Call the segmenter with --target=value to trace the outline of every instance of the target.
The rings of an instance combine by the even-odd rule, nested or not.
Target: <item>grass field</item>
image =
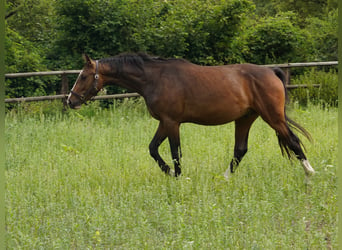
[[[24,108],[17,113],[11,112],[6,115],[6,231],[7,249],[333,249],[337,248],[337,182],[336,178],[337,154],[337,108],[325,109],[311,105],[307,108],[293,107],[289,114],[312,134],[313,144],[303,139],[309,160],[317,172],[309,184],[305,182],[305,175],[300,163],[282,157],[274,131],[259,118],[252,127],[249,142],[249,150],[235,174],[228,183],[222,176],[231,159],[234,145],[234,124],[209,127],[187,124],[181,126],[182,162],[183,175],[177,179],[165,176],[148,154],[148,145],[159,123],[150,117],[141,101],[127,101],[108,110],[100,110],[95,103],[78,111],[58,112],[54,115],[45,113],[38,109],[27,114]],[[168,142],[162,144],[160,152],[167,161],[171,162]]]

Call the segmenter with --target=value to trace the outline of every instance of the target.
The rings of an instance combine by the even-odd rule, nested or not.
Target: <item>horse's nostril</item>
[[[74,108],[74,105],[69,101],[71,100],[67,100],[67,103],[70,108]]]

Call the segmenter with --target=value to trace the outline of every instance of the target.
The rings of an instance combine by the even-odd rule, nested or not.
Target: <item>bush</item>
[[[336,8],[337,0],[328,1],[328,8],[318,16],[301,16],[297,13],[308,13],[305,1],[263,1],[241,0],[113,0],[61,0],[57,1],[39,0],[8,1],[7,12],[18,13],[7,20],[6,33],[6,73],[31,71],[78,69],[83,66],[82,53],[87,53],[93,58],[101,58],[115,55],[124,52],[145,52],[163,57],[180,57],[201,65],[213,65],[248,62],[260,64],[311,61],[318,60],[337,60],[337,12]],[[32,96],[58,93],[60,89],[60,77],[35,78],[6,79],[6,97]],[[309,9],[319,9],[320,4],[310,3]],[[119,93],[120,89],[113,87],[107,93]],[[280,12],[292,9],[293,12]],[[301,7],[298,11],[295,6]]]
[[[5,49],[6,49],[5,66],[5,73],[25,72],[40,71],[44,71],[48,69],[44,63],[44,57],[40,54],[41,52],[35,45],[35,44],[19,34],[15,31],[6,26]],[[5,95],[9,98],[27,96],[34,96],[45,95],[54,91],[57,84],[59,88],[59,83],[56,83],[56,76],[42,78],[38,77],[7,79],[5,83]]]
[[[81,53],[86,52],[95,58],[115,55],[119,53],[128,51],[135,52],[141,51],[165,57],[182,57],[199,64],[220,64],[231,61],[230,57],[234,54],[231,44],[242,29],[243,23],[247,16],[251,14],[254,7],[253,2],[246,0],[239,0],[221,1],[215,0],[193,1],[186,0],[164,1],[156,1],[146,0],[142,1],[130,0],[125,1],[93,0],[82,1],[76,0],[62,0],[56,2],[56,11],[59,19],[57,25],[59,35],[56,44],[55,56],[62,64],[75,67],[82,65],[79,58]]]
[[[282,63],[289,62],[297,62],[310,60],[309,56],[312,54],[312,42],[309,35],[306,31],[299,28],[296,24],[296,16],[293,12],[279,13],[276,17],[267,17],[260,20],[256,20],[254,24],[247,30],[242,41],[241,48],[243,58],[248,62],[258,64]]]
[[[322,19],[315,17],[309,18],[305,21],[308,23],[306,28],[312,37],[314,48],[314,56],[313,60],[318,61],[329,61],[338,60],[338,31],[337,33],[338,27],[338,14],[337,9],[330,12]]]
[[[319,71],[313,69],[291,80],[291,84],[303,84],[308,85],[308,88],[301,88],[295,89],[290,91],[290,99],[293,101],[298,101],[302,105],[306,105],[310,102],[316,104],[321,104],[325,106],[338,106],[338,75],[335,69],[332,69],[327,72]],[[320,87],[314,87],[313,84],[320,84]]]

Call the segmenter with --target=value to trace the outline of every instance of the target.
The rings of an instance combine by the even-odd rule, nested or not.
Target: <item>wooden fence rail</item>
[[[79,74],[81,70],[65,70],[63,71],[55,71],[35,72],[11,73],[5,74],[5,79],[8,79],[24,77],[36,77],[57,75],[61,75],[61,86],[60,95],[40,96],[35,97],[31,97],[11,98],[5,99],[5,103],[12,103],[25,102],[40,101],[61,99],[66,106],[66,98],[69,91],[69,85],[67,75]],[[268,67],[274,67],[283,68],[286,74],[288,81],[286,82],[290,82],[290,68],[306,67],[329,66],[334,66],[338,65],[338,61],[329,61],[325,62],[318,62],[296,63],[276,64],[262,65]],[[135,97],[140,95],[137,93],[128,93],[126,94],[120,94],[110,95],[96,96],[93,100],[115,99]],[[289,89],[299,88],[301,87],[305,88],[308,86],[304,84],[302,85],[287,85],[286,87]],[[319,84],[315,84],[314,87],[319,87]]]
[[[68,95],[64,94],[62,94],[58,95],[43,96],[31,97],[11,98],[5,99],[5,103],[11,103],[26,102],[41,101],[52,100],[56,100],[60,99],[64,100],[66,99]],[[137,93],[126,93],[124,94],[118,94],[110,95],[96,96],[92,99],[95,100],[115,99],[119,99],[135,97],[141,96]]]

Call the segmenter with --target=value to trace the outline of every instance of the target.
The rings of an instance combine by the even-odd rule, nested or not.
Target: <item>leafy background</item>
[[[213,65],[248,62],[257,64],[337,60],[337,0],[321,0],[317,1],[297,0],[225,0],[109,0],[8,0],[6,4],[6,51],[5,60],[7,73],[33,71],[78,69],[83,66],[81,54],[85,52],[95,58],[111,56],[124,52],[145,52],[164,57],[181,57],[202,65]],[[44,77],[44,78],[10,79],[6,80],[6,97],[32,96],[57,93],[60,89],[60,81],[55,77]]]

